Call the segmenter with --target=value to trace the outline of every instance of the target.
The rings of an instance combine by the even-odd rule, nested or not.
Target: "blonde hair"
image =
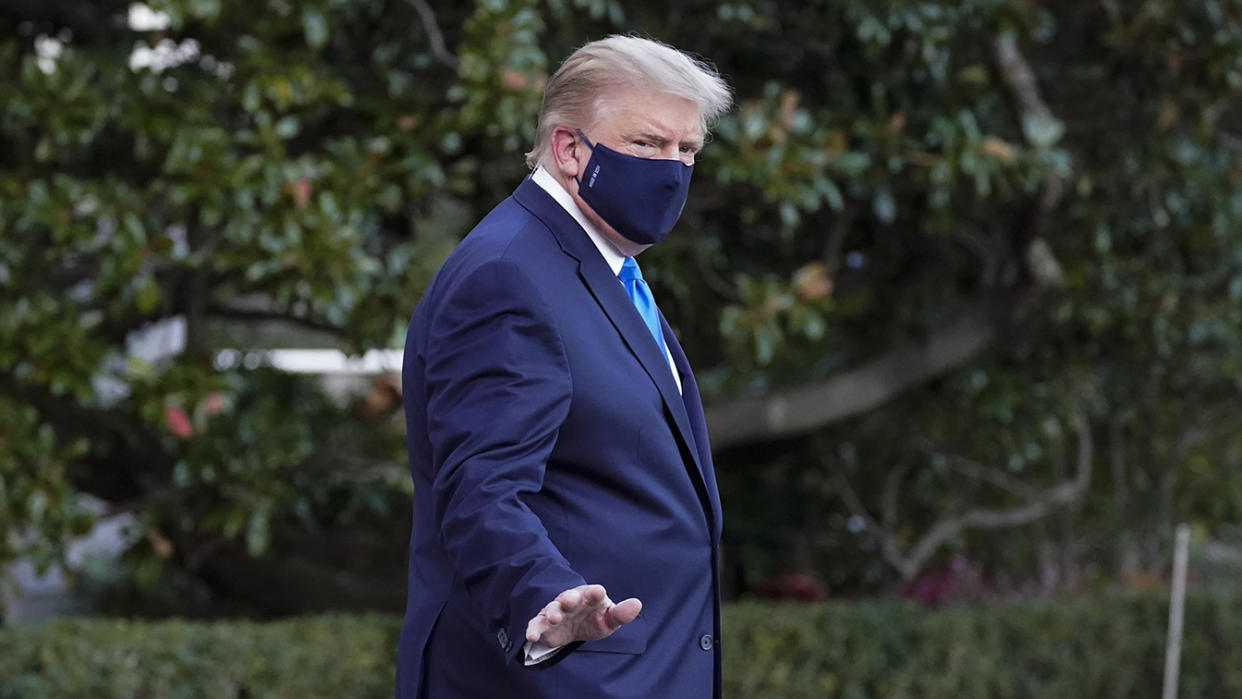
[[[526,156],[526,163],[533,169],[542,163],[550,167],[551,134],[559,123],[585,128],[594,121],[600,99],[607,90],[619,87],[640,87],[670,93],[697,103],[705,134],[710,123],[731,105],[731,90],[713,67],[661,42],[633,36],[614,35],[584,45],[565,60],[546,85],[539,116],[534,147]]]

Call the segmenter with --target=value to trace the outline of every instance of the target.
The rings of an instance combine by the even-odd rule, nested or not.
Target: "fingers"
[[[607,613],[607,622],[610,628],[614,630],[625,624],[632,622],[638,615],[641,612],[642,604],[640,600],[636,598],[629,598],[612,606]]]
[[[589,607],[598,605],[608,598],[605,589],[602,585],[590,584],[569,589],[557,596],[555,602],[559,602],[561,609],[567,612],[575,610],[581,605]]]
[[[533,618],[528,623],[526,633],[526,639],[532,643],[540,641],[548,631],[564,622],[567,613],[573,613],[579,606],[583,599],[585,589],[593,586],[581,586],[563,591],[553,601],[549,603]]]
[[[549,606],[554,606],[567,611],[576,608],[582,599],[581,587],[566,590],[558,595]]]
[[[603,585],[594,584],[580,586],[563,591],[527,623],[526,640],[558,645],[574,640],[590,640],[600,638],[633,621],[641,610],[642,604],[638,599],[630,598],[619,604],[612,604]]]
[[[581,589],[581,600],[588,606],[596,606],[607,600],[607,596],[605,588],[601,585],[597,584],[587,585]]]
[[[531,642],[536,642],[540,640],[544,634],[555,624],[560,623],[561,619],[561,614],[558,603],[554,600],[543,608],[539,613],[528,622],[526,633],[527,640]]]
[[[532,643],[538,642],[548,628],[548,624],[543,611],[529,621],[526,630],[526,640]]]
[[[528,623],[526,633],[527,640],[531,642],[538,642],[548,630],[564,622],[566,612],[576,607],[579,601],[579,595],[576,588],[562,592],[556,599],[549,603],[533,618]]]

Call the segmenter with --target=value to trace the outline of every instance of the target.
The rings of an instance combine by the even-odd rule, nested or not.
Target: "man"
[[[615,35],[584,46],[567,59],[546,86],[534,150],[526,158],[536,171],[469,233],[436,275],[411,318],[402,371],[415,501],[407,608],[399,650],[397,693],[402,699],[471,697],[680,698],[720,696],[718,554],[721,514],[700,399],[686,359],[632,259],[669,232],[681,212],[706,126],[730,104],[729,89],[714,71],[665,44]]]

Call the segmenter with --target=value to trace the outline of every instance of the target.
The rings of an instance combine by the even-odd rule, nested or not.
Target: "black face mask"
[[[678,160],[641,158],[620,153],[601,144],[592,144],[579,130],[579,135],[592,152],[586,171],[579,180],[579,195],[602,219],[627,239],[637,244],[648,245],[660,242],[671,230],[681,214],[687,198],[693,167]]]

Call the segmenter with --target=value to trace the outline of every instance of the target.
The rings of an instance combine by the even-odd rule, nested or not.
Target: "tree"
[[[732,195],[761,209],[741,217],[754,246],[728,249],[721,268],[742,269],[753,259],[761,272],[742,279],[740,300],[721,317],[729,338],[753,346],[752,355],[733,354],[734,379],[754,389],[710,406],[715,445],[819,433],[821,448],[794,449],[797,490],[831,498],[859,519],[821,517],[825,571],[847,550],[842,538],[879,551],[905,579],[927,562],[925,543],[964,546],[1008,572],[1049,570],[1071,583],[1116,554],[1118,572],[1161,569],[1160,550],[1173,521],[1190,518],[1206,526],[1237,517],[1237,497],[1221,497],[1226,464],[1236,463],[1239,424],[1226,416],[1237,387],[1238,200],[1237,99],[1240,82],[1237,8],[1210,2],[1188,7],[1151,1],[1132,13],[1106,3],[968,3],[949,6],[847,3],[751,17],[790,58],[767,102],[743,106],[754,146],[756,196]],[[977,517],[998,510],[1055,514],[1017,534],[967,536],[961,525],[993,526],[1026,523],[1026,517]],[[847,155],[861,167],[827,186],[819,180]],[[1057,458],[1075,434],[1092,446],[1090,458]],[[882,527],[878,513],[901,510],[906,517]],[[1046,508],[1055,502],[1078,501],[1071,511]],[[1203,470],[1187,479],[1191,461]]]
[[[737,592],[779,567],[804,566],[838,589],[865,590],[912,578],[954,547],[1020,582],[1054,569],[1062,582],[1157,566],[1161,532],[1175,519],[1211,525],[1237,519],[1242,506],[1236,397],[1242,370],[1238,88],[1242,87],[1242,8],[1236,0],[1149,1],[1132,10],[1111,2],[616,2],[608,0],[481,0],[475,4],[405,0],[162,0],[136,10],[124,3],[1,1],[0,6],[0,142],[0,291],[0,457],[0,560],[31,550],[48,560],[90,519],[73,504],[83,491],[140,514],[146,528],[131,557],[146,580],[171,566],[264,610],[321,605],[323,599],[273,599],[235,573],[266,564],[355,570],[353,600],[400,588],[408,489],[390,395],[380,411],[337,407],[304,379],[217,364],[216,353],[273,324],[352,351],[397,343],[420,291],[455,241],[523,176],[543,79],[574,46],[609,32],[643,32],[710,58],[737,89],[738,107],[718,124],[678,231],[643,260],[660,302],[700,369],[726,502]],[[168,318],[184,322],[187,351],[156,363],[126,358],[126,338]],[[397,565],[379,576],[315,543],[330,538],[384,543],[363,556]]]

